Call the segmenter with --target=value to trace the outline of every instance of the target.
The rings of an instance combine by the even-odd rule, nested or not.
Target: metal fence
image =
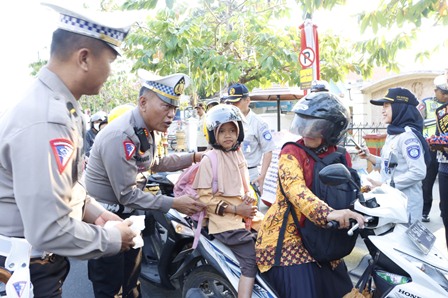
[[[357,143],[361,145],[365,145],[364,135],[373,134],[386,134],[386,127],[384,124],[366,123],[364,124],[360,123],[358,124],[351,124],[346,136],[342,141],[342,145],[346,147],[354,147],[355,145],[350,140],[352,137]]]

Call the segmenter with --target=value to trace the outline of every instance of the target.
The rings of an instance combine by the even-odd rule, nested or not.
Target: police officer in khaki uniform
[[[50,59],[21,101],[0,119],[0,265],[14,272],[11,281],[17,272],[28,271],[23,276],[29,276],[34,287],[34,297],[62,297],[61,288],[69,269],[68,256],[84,259],[116,254],[129,249],[134,245],[133,238],[135,234],[128,226],[132,223],[127,221],[108,228],[102,226],[109,220],[121,220],[92,199],[88,200],[81,178],[83,174],[83,135],[85,131],[85,122],[78,100],[83,95],[97,94],[108,77],[111,62],[115,60],[119,46],[129,31],[131,21],[126,26],[116,25],[115,21],[123,21],[116,16],[109,22],[98,21],[106,15],[100,13],[90,18],[87,12],[80,10],[75,11],[57,5],[45,4],[61,14],[59,27],[53,34]],[[24,238],[32,245],[29,268],[11,261],[16,252],[10,244],[18,239]],[[8,297],[19,297],[31,287],[24,279],[12,285],[13,292],[8,292]]]
[[[275,144],[267,124],[261,117],[257,115],[249,108],[250,102],[249,92],[247,88],[244,84],[236,83],[238,84],[231,85],[228,90],[228,96],[224,101],[238,107],[244,115],[247,121],[243,121],[244,131],[244,140],[241,146],[242,150],[247,162],[250,176],[251,183],[257,186],[261,194],[262,194],[265,177],[272,158],[272,152],[275,148]],[[261,160],[261,170],[257,170]]]
[[[141,189],[145,186],[139,184],[139,173],[150,170],[154,172],[167,171],[175,171],[186,168],[194,162],[199,162],[203,153],[195,153],[179,155],[169,155],[162,158],[157,158],[157,146],[155,138],[157,132],[166,132],[173,121],[180,97],[185,87],[189,85],[190,78],[184,74],[175,74],[164,77],[155,76],[144,70],[140,69],[138,73],[143,85],[140,91],[137,107],[117,118],[102,130],[98,135],[92,148],[86,175],[86,186],[89,194],[108,208],[124,218],[131,216],[136,209],[156,209],[166,212],[171,208],[190,215],[200,211],[205,205],[198,201],[187,196],[174,198],[160,194],[154,195]],[[95,297],[112,297],[119,294],[122,287],[122,297],[140,297],[138,278],[140,273],[141,259],[141,249],[134,249],[114,256],[92,260],[88,263],[89,277],[93,284]]]
[[[429,97],[422,99],[417,107],[424,119],[435,119],[435,113],[436,109],[448,101],[448,86],[445,75],[439,75],[434,80],[434,97]],[[423,198],[424,201],[422,219],[423,222],[430,222],[430,218],[429,216],[432,205],[433,197],[433,188],[438,172],[439,164],[437,160],[437,151],[430,151],[431,161],[427,168],[427,173],[425,178],[422,182]],[[436,124],[424,128],[423,133],[426,138],[436,134]]]

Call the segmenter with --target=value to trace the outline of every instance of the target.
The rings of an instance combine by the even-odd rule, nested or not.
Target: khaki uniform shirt
[[[147,129],[137,107],[135,109],[126,113],[107,125],[104,129],[99,132],[92,147],[86,173],[86,186],[89,194],[100,202],[108,204],[118,204],[135,209],[157,209],[166,212],[171,208],[173,201],[172,197],[159,194],[155,195],[149,192],[144,192],[137,181],[138,174],[150,170],[154,172],[169,171],[175,171],[186,168],[192,164],[193,154],[171,155],[161,158],[157,157],[156,143],[154,134]],[[149,145],[149,150],[143,151],[141,142],[135,131],[146,129],[148,135],[146,139]]]
[[[85,124],[79,104],[58,76],[46,68],[43,68],[34,83],[21,101],[0,119],[0,235],[26,238],[34,248],[51,252],[65,256],[73,256],[88,258],[117,254],[121,247],[121,238],[119,230],[113,227],[106,229],[99,226],[87,224],[81,221],[83,215],[83,206],[88,213],[88,220],[92,222],[105,209],[89,203],[85,205],[86,193],[82,180],[84,160],[83,151],[83,138]]]

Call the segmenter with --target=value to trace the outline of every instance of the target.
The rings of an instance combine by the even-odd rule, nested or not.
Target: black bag
[[[357,229],[352,236],[347,236],[348,229],[327,229],[316,225],[306,217],[302,228],[293,207],[284,191],[279,178],[279,183],[280,189],[288,204],[287,210],[285,213],[282,227],[280,233],[276,253],[276,265],[279,264],[282,245],[288,217],[290,212],[301,235],[302,240],[305,247],[312,257],[317,261],[321,263],[340,259],[350,254],[356,243],[358,232]],[[313,176],[312,192],[318,197],[334,209],[348,209],[352,207],[357,195],[357,190],[349,183],[336,186],[327,186],[321,182],[318,175],[321,169],[330,164],[338,163],[342,163],[347,166],[347,162],[345,157],[346,151],[344,147],[338,147],[337,151],[321,159],[312,151],[306,147],[294,142],[288,142],[283,145],[284,148],[287,144],[292,144],[301,148],[311,156],[315,161]],[[355,169],[349,168],[349,170],[355,183],[360,187],[360,179]]]

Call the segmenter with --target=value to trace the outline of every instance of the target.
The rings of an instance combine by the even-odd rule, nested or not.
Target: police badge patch
[[[419,146],[417,145],[413,145],[406,148],[407,152],[407,155],[412,159],[417,159],[419,158],[421,154],[421,150]]]
[[[62,174],[64,170],[65,169],[74,153],[73,146],[72,142],[70,140],[62,139],[55,139],[50,141],[51,148],[55,157],[58,168],[59,173]]]
[[[135,144],[131,141],[124,141],[123,143],[125,154],[126,160],[130,160],[130,159],[134,154],[136,150],[136,148]]]
[[[263,134],[263,137],[264,139],[269,141],[272,140],[272,135],[269,131],[265,131]]]

